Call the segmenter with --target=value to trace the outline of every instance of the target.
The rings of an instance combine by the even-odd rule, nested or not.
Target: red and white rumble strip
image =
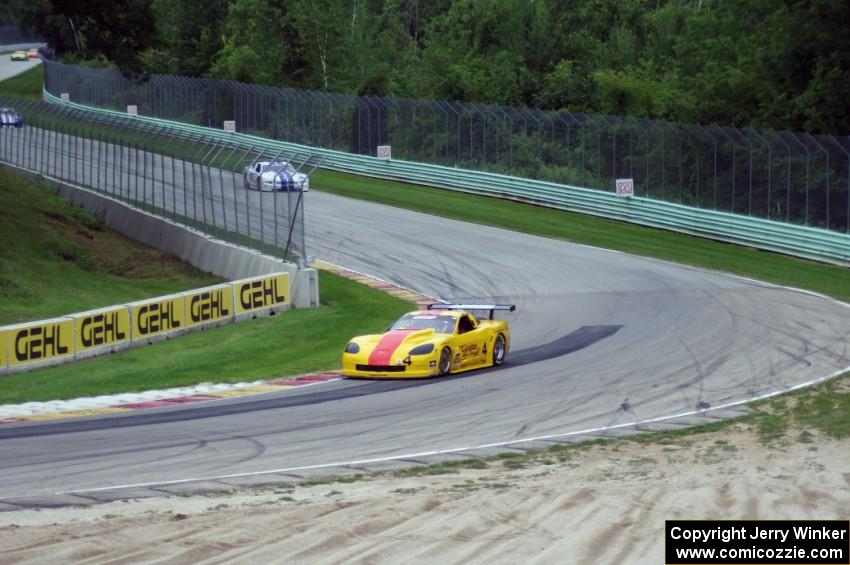
[[[60,419],[181,405],[270,392],[276,392],[292,388],[336,380],[342,377],[338,372],[325,372],[265,381],[242,383],[199,384],[195,386],[131,393],[42,402],[32,402],[16,405],[0,405],[0,425],[18,422]],[[317,260],[312,266],[321,270],[325,270],[422,306],[441,301],[395,284],[332,264]]]

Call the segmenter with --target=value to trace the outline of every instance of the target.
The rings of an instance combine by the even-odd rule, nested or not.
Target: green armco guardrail
[[[155,125],[181,132],[186,136],[211,139],[271,150],[314,154],[323,158],[322,168],[377,178],[418,184],[520,201],[714,239],[845,266],[850,265],[850,235],[822,229],[693,207],[640,197],[623,198],[614,194],[568,185],[422,163],[395,160],[387,161],[373,157],[308,146],[144,116],[132,116],[121,112],[65,102],[44,90],[45,101],[121,120],[126,124]]]

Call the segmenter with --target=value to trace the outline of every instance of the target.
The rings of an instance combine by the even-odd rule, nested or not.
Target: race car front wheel
[[[451,368],[451,352],[448,347],[444,347],[441,351],[438,365],[439,375],[442,376],[448,374]]]
[[[494,366],[500,366],[504,361],[506,351],[504,335],[498,334],[495,340],[492,351],[492,362]]]

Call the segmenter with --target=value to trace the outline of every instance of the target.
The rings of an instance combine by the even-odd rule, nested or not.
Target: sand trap
[[[242,492],[236,495],[163,498],[113,503],[85,508],[0,513],[0,554],[4,563],[121,562],[218,563],[222,562],[351,563],[629,563],[662,563],[664,520],[670,518],[713,519],[846,519],[850,500],[850,440],[836,441],[817,436],[811,444],[785,439],[764,447],[752,432],[739,426],[731,431],[691,436],[653,445],[627,444],[600,446],[515,470],[495,461],[486,469],[461,471],[455,474],[406,478],[382,477],[356,482]]]

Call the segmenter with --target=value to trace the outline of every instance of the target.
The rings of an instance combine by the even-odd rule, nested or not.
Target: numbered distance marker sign
[[[634,196],[634,183],[633,179],[629,178],[630,179],[616,179],[616,195],[624,197],[630,197]]]

